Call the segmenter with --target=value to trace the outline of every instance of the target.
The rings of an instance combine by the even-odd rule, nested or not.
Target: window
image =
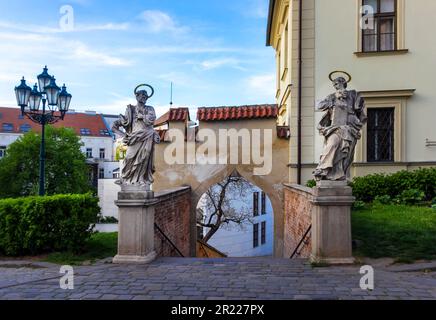
[[[104,179],[105,177],[105,173],[104,168],[100,168],[99,171],[99,179]]]
[[[110,134],[108,130],[106,129],[100,129],[99,131],[101,136],[110,136]]]
[[[253,216],[258,216],[259,214],[259,192],[254,192],[253,195]]]
[[[0,146],[0,159],[4,157],[5,157],[6,153],[6,146]]]
[[[2,131],[5,132],[13,132],[14,128],[13,124],[9,123],[3,123],[2,127]]]
[[[84,136],[89,135],[91,135],[91,132],[89,128],[81,128],[80,131],[80,135]]]
[[[101,159],[105,159],[105,150],[104,148],[100,148],[99,153],[100,160]]]
[[[371,13],[366,10],[362,13],[363,19],[362,44],[362,52],[371,52],[390,51],[397,50],[397,9],[396,0],[363,0],[362,4],[365,6],[371,6],[373,9],[373,19],[367,16]]]
[[[394,108],[372,108],[368,110],[367,144],[367,162],[390,162],[394,161]]]
[[[263,246],[266,242],[266,221],[265,221],[261,223],[261,243]]]
[[[93,158],[92,148],[87,148],[86,151],[86,158],[91,159],[89,158]]]
[[[402,89],[400,90],[389,90],[367,91],[361,91],[361,95],[364,99],[370,124],[374,121],[374,115],[372,110],[385,109],[394,109],[392,117],[393,127],[393,139],[392,137],[393,144],[391,152],[393,157],[392,166],[396,162],[406,162],[406,135],[407,129],[406,114],[408,99],[414,96],[415,89]],[[371,157],[368,153],[368,143],[370,143],[370,139],[374,140],[373,132],[368,132],[369,126],[374,129],[369,123],[362,128],[362,138],[358,141],[356,148],[355,161],[353,167],[353,174],[358,175],[364,175],[368,173],[359,170],[362,170],[358,168],[367,166],[374,157],[374,152]],[[374,161],[373,165],[378,165]]]
[[[24,133],[29,132],[31,130],[31,126],[28,124],[24,124],[20,126],[20,131]]]
[[[253,248],[255,248],[259,246],[259,224],[257,223],[255,224],[253,224]]]
[[[261,198],[261,214],[263,215],[267,214],[266,209],[266,195],[263,191],[262,193]]]

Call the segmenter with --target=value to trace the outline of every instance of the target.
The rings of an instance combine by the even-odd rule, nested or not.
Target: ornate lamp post
[[[26,85],[26,82],[23,76],[20,86],[15,87],[15,92],[18,106],[20,106],[22,114],[26,116],[32,121],[42,126],[41,137],[42,135],[40,150],[40,163],[39,196],[45,196],[45,125],[55,123],[60,120],[63,120],[71,102],[72,95],[67,92],[65,84],[60,88],[56,85],[54,76],[49,76],[47,66],[45,66],[42,73],[37,78],[39,83],[34,85],[33,89]],[[39,109],[42,100],[42,110]],[[48,107],[46,110],[46,103]]]

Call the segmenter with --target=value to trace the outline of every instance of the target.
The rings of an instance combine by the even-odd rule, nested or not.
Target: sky
[[[148,104],[155,106],[158,116],[169,109],[171,81],[174,85],[173,96],[174,107],[190,107],[192,116],[196,107],[275,103],[275,66],[274,49],[265,46],[268,8],[268,0],[125,0],[121,1],[75,0],[66,1],[0,0],[0,106],[16,107],[14,89],[23,75],[29,85],[33,85],[45,64],[51,74],[56,76],[58,87],[65,83],[73,98],[70,108],[79,111],[93,110],[102,113],[116,114],[123,113],[127,104],[135,102],[133,91],[137,84],[147,83],[153,86],[156,92]]]

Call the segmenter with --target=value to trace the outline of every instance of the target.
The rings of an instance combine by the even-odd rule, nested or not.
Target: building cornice
[[[271,46],[271,36],[273,19],[276,0],[270,0],[269,5],[269,9],[267,26],[266,45],[267,46]]]
[[[364,98],[409,98],[413,96],[416,90],[417,89],[402,89],[398,90],[382,90],[364,91],[360,91],[359,94]]]

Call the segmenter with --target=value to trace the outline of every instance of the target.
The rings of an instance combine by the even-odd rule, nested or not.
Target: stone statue
[[[142,84],[135,88],[134,92],[137,102],[137,106],[128,105],[124,116],[120,115],[119,119],[114,124],[112,130],[123,137],[123,143],[127,146],[127,150],[123,165],[120,179],[116,183],[121,185],[123,191],[131,190],[134,191],[151,191],[151,185],[154,181],[153,174],[155,172],[154,161],[154,152],[155,144],[160,144],[160,138],[158,134],[154,129],[154,123],[156,119],[155,109],[151,106],[146,105],[148,99],[153,96],[154,90],[151,86]],[[150,96],[146,90],[137,90],[141,87],[148,87],[152,90]],[[124,128],[125,132],[121,131],[120,128]]]
[[[349,173],[350,167],[353,161],[355,148],[357,142],[361,137],[361,130],[367,119],[365,112],[365,106],[363,98],[354,90],[346,90],[348,84],[351,80],[351,76],[345,72],[339,72],[348,76],[348,80],[341,76],[334,79],[332,77],[336,72],[332,72],[329,77],[332,82],[336,92],[330,95],[324,100],[319,103],[318,109],[327,112],[318,125],[318,129],[321,135],[324,136],[324,147],[318,167],[314,172],[315,179],[318,181],[324,180],[335,181],[346,181],[349,177]]]

